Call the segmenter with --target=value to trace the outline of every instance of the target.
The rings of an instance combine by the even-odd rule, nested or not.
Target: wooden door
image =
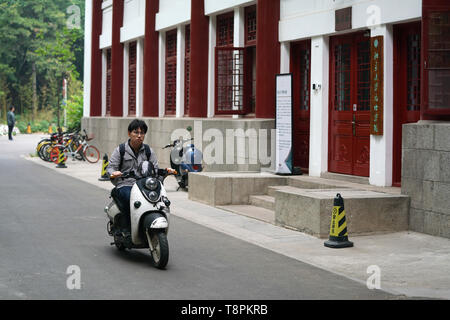
[[[294,167],[300,167],[304,173],[309,171],[309,152],[310,130],[310,120],[311,76],[311,45],[310,40],[292,44],[291,49],[291,72],[293,76],[293,161]]]
[[[420,120],[421,82],[421,22],[416,22],[394,26],[394,124],[393,149],[393,185],[400,187],[401,183],[402,147],[402,124],[413,123]]]
[[[370,169],[370,37],[363,33],[349,35],[331,38],[330,43],[331,50],[330,59],[330,88],[329,157],[329,172],[368,177]]]

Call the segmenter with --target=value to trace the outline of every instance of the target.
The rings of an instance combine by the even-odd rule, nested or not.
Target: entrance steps
[[[321,238],[327,238],[329,234],[330,223],[334,197],[339,193],[344,197],[348,229],[351,235],[363,235],[395,232],[408,230],[408,221],[410,198],[400,194],[400,188],[384,188],[372,186],[367,183],[357,183],[358,179],[352,179],[335,175],[334,179],[303,176],[292,176],[284,177],[266,173],[222,173],[197,173],[189,177],[190,181],[189,199],[199,201],[238,214],[309,234]]]

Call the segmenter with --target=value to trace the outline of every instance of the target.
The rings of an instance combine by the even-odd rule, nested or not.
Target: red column
[[[116,117],[121,117],[123,114],[123,60],[124,52],[123,54],[124,47],[120,40],[120,30],[123,25],[123,18],[124,0],[114,0],[113,3],[112,37],[112,43],[111,58],[112,62],[111,79],[111,116]]]
[[[159,117],[159,103],[158,99],[159,87],[159,80],[158,76],[159,72],[158,64],[159,60],[159,33],[155,29],[155,25],[156,15],[159,10],[159,0],[146,0],[146,16],[145,33],[144,56],[144,82],[143,105],[143,117]]]
[[[191,42],[190,65],[190,84],[189,99],[190,103],[189,114],[190,117],[207,117],[208,80],[208,61],[209,25],[209,17],[204,15],[204,0],[191,0]]]
[[[99,41],[102,30],[102,18],[103,14],[102,9],[102,1],[97,0],[93,0],[92,15],[92,31],[91,38],[92,36],[91,51],[91,81],[90,104],[90,116],[101,116],[102,102],[102,50],[99,49]]]
[[[257,48],[256,57],[257,61],[256,80],[256,105],[255,116],[258,118],[275,118],[275,76],[279,73],[280,67],[280,44],[278,40],[278,36],[280,12],[280,0],[257,0]]]

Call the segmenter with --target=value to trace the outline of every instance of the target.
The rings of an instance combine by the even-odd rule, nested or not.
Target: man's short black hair
[[[128,128],[128,132],[132,133],[131,132],[137,129],[141,129],[146,135],[148,128],[148,127],[144,121],[138,119],[134,119],[129,125]]]
[[[10,106],[9,109],[11,112],[13,108],[16,108],[14,106]]]

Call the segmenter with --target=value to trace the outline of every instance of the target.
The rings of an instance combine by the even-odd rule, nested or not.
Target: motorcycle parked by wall
[[[130,203],[130,220],[123,214],[124,210],[123,205],[119,199],[118,195],[118,191],[115,187],[111,193],[112,202],[104,209],[109,220],[107,227],[108,234],[114,238],[114,242],[110,244],[115,246],[122,251],[126,249],[150,249],[152,263],[156,268],[163,269],[166,267],[169,257],[169,247],[167,237],[169,229],[170,209],[170,202],[163,184],[165,178],[171,174],[176,174],[176,171],[170,169],[162,170],[165,174],[159,176],[149,161],[145,161],[139,170],[141,175],[138,177],[134,171],[123,174],[121,178],[127,178],[131,177],[137,179],[131,190]],[[111,175],[111,179],[117,178]]]
[[[182,146],[187,142],[190,142],[194,140],[193,138],[191,139],[179,140],[175,140],[173,143],[166,146],[162,149],[173,148],[171,152],[170,158],[171,168],[177,171],[178,173],[175,177],[180,188],[185,189],[188,185],[188,176],[189,172],[201,172],[203,169],[202,161],[203,157],[202,153],[199,149],[195,148],[194,144],[190,144],[185,147]]]

